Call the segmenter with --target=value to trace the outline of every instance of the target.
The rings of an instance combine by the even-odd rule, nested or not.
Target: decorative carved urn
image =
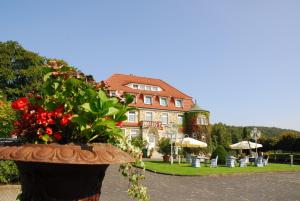
[[[125,152],[109,144],[104,144],[100,143],[89,145],[77,145],[71,144],[67,145],[51,144],[28,144],[20,146],[4,146],[0,147],[0,160],[12,160],[16,162],[20,173],[20,179],[22,190],[21,201],[99,201],[100,197],[102,182],[107,168],[109,164],[117,164],[133,162],[133,159]]]

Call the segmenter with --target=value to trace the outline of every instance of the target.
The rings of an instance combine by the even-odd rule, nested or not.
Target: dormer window
[[[116,91],[110,91],[110,95],[111,97],[115,97],[116,95]]]
[[[183,103],[182,99],[175,99],[175,106],[178,107],[183,107]]]
[[[136,83],[130,83],[125,86],[132,88],[133,89],[141,90],[156,91],[163,91],[161,87],[158,86],[148,85]]]
[[[152,91],[158,91],[158,87],[154,86],[152,86]]]
[[[152,96],[145,95],[144,98],[144,103],[147,104],[152,104]]]
[[[165,97],[160,97],[160,105],[163,106],[167,106],[167,98]]]
[[[132,87],[134,89],[138,89],[139,87],[139,85],[137,84],[133,84]]]

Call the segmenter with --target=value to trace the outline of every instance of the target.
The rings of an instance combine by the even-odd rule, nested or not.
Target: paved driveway
[[[286,173],[269,173],[247,174],[219,176],[186,177],[178,176],[169,176],[156,174],[147,172],[146,175],[147,179],[145,183],[148,187],[150,191],[151,201],[225,201],[296,201],[300,201],[300,172]],[[101,201],[129,201],[126,195],[127,182],[118,173],[116,167],[110,167],[104,180],[102,197]]]
[[[151,201],[199,201],[203,200],[208,201],[271,201],[300,201],[300,172],[286,173],[265,173],[236,175],[218,176],[186,177],[161,175],[147,172],[146,175],[147,179],[145,183],[149,188],[151,199]],[[127,181],[118,173],[118,166],[110,166],[108,170],[103,184],[101,201],[130,201],[126,192],[128,185]],[[7,186],[0,186],[0,201],[15,201],[15,197],[18,192],[18,186],[9,187]]]

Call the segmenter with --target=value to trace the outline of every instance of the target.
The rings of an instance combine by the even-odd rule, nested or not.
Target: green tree
[[[217,155],[218,157],[218,163],[223,164],[227,163],[226,162],[226,158],[228,155],[227,151],[226,151],[222,145],[219,145],[213,152],[211,158],[216,158]]]
[[[249,135],[250,135],[248,131],[247,127],[243,127],[242,135],[242,139],[244,140],[248,140],[249,139]]]
[[[292,131],[287,131],[282,133],[279,138],[278,145],[277,143],[278,148],[284,151],[288,151],[292,153],[293,152],[297,151],[300,148],[297,148],[297,141],[299,137],[300,136],[296,133]]]
[[[46,63],[46,58],[42,57],[35,53],[27,50],[22,47],[18,42],[12,41],[5,42],[0,42],[0,87],[8,100],[15,100],[17,97],[24,96],[29,92],[34,91],[39,91],[41,85],[41,81],[43,77],[42,66]]]
[[[226,125],[221,123],[218,123],[214,125],[213,124],[211,133],[212,139],[212,140],[214,143],[218,143],[215,145],[221,145],[225,147],[226,148],[230,147],[229,146],[232,142],[230,133],[227,130]]]

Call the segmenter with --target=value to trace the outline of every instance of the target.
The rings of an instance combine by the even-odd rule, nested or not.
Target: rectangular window
[[[139,135],[139,130],[137,129],[130,129],[130,136],[131,138],[136,137]]]
[[[144,103],[147,104],[152,104],[152,96],[144,96]]]
[[[162,124],[167,125],[168,123],[168,113],[162,113],[161,119],[162,123]]]
[[[140,90],[145,90],[145,85],[140,85]]]
[[[181,125],[183,124],[183,116],[182,115],[178,115],[177,120],[178,118],[178,124]]]
[[[140,85],[136,84],[131,85],[133,86],[133,89],[138,89],[140,87],[138,86]]]
[[[178,107],[182,107],[183,106],[182,101],[182,99],[175,99],[175,106]]]
[[[165,106],[167,106],[167,98],[163,97],[160,97],[160,105]]]
[[[129,111],[128,117],[128,121],[131,122],[135,122],[136,120],[136,112],[134,111]]]
[[[152,91],[158,91],[158,87],[154,86],[152,86]]]
[[[110,94],[111,97],[116,96],[116,91],[111,91]]]
[[[149,90],[150,91],[151,90],[151,86],[147,85],[145,86],[145,90]]]
[[[145,121],[152,121],[152,112],[146,112],[145,115]]]

